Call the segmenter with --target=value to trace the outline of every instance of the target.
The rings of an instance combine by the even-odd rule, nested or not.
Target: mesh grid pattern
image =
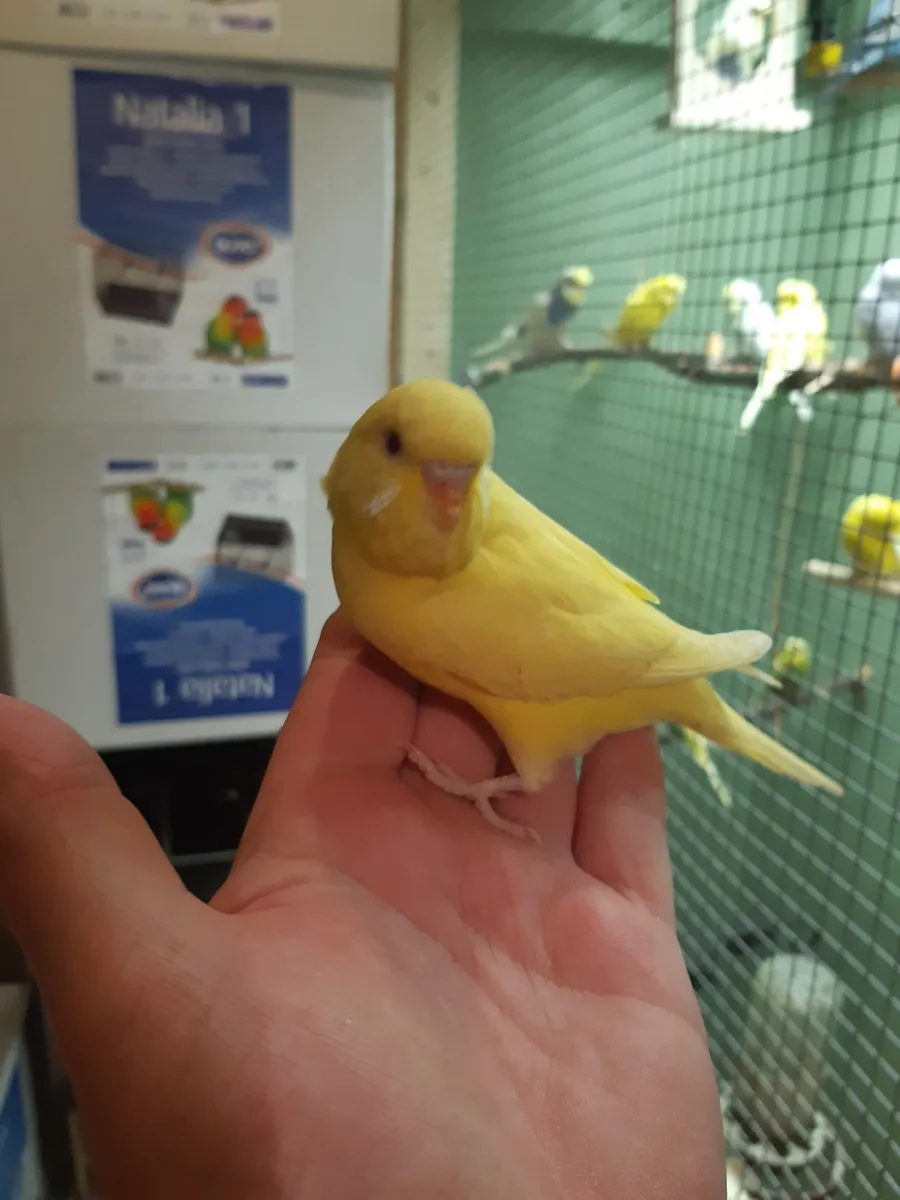
[[[736,424],[749,390],[680,381],[647,362],[605,362],[591,384],[573,393],[577,367],[568,364],[520,374],[482,390],[497,424],[497,469],[513,486],[661,595],[668,614],[708,631],[751,626],[810,640],[817,684],[870,665],[874,676],[862,696],[851,690],[784,712],[775,730],[786,744],[845,783],[843,800],[795,786],[725,752],[712,753],[735,801],[725,810],[679,739],[665,744],[681,942],[696,979],[717,1069],[729,1079],[738,1053],[750,983],[760,961],[776,950],[813,951],[848,987],[821,1102],[850,1156],[844,1190],[857,1197],[894,1195],[898,1188],[900,873],[900,601],[826,585],[803,574],[806,559],[848,562],[837,536],[841,514],[859,492],[900,493],[900,412],[887,388],[817,396],[814,421],[801,426],[783,394],[774,398],[751,435],[739,439]],[[826,105],[800,90],[799,103],[814,105],[809,130],[777,135],[673,130],[661,124],[669,105],[670,15],[666,7],[610,0],[468,0],[463,4],[453,373],[463,379],[470,351],[523,313],[534,293],[551,285],[565,265],[585,264],[596,274],[586,305],[569,328],[574,344],[599,343],[627,292],[647,276],[677,271],[689,281],[683,302],[654,339],[654,347],[702,352],[710,331],[728,332],[721,290],[735,276],[759,281],[770,300],[785,276],[812,280],[829,313],[832,356],[865,356],[852,320],[856,296],[878,262],[900,253],[900,90],[872,89]],[[735,674],[716,683],[723,695],[746,712],[765,699],[759,684]],[[842,4],[839,31],[846,43],[865,20],[865,6]],[[737,933],[747,944],[740,955],[725,946]],[[703,0],[699,22],[722,5]]]

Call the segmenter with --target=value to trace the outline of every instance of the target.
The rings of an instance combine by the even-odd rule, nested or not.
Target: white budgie
[[[706,61],[720,76],[735,83],[749,80],[764,56],[769,20],[773,9],[773,0],[730,0],[714,24],[703,52]]]
[[[565,333],[567,324],[582,306],[588,290],[593,282],[593,273],[587,267],[570,267],[565,270],[549,292],[540,292],[535,295],[531,307],[521,322],[508,324],[496,338],[472,351],[472,359],[479,359],[500,354],[517,341],[519,352],[526,357],[548,357],[570,347]]]
[[[900,258],[894,258],[884,262],[877,267],[859,295],[856,308],[856,318],[859,329],[869,348],[869,361],[878,366],[889,367],[900,354]]]
[[[732,324],[732,333],[735,345],[735,358],[756,363],[762,363],[769,353],[776,319],[773,308],[763,297],[761,288],[754,282],[743,279],[734,279],[724,289],[723,296]]]
[[[822,370],[827,353],[828,319],[814,286],[800,279],[786,279],[779,285],[776,295],[776,317],[769,351],[756,388],[741,415],[739,426],[742,433],[753,428],[764,406],[786,379],[799,370]],[[807,422],[812,419],[813,411],[809,398],[802,391],[791,391],[790,398],[800,420]]]

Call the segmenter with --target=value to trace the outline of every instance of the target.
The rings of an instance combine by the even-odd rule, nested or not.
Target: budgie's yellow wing
[[[580,558],[588,567],[607,572],[641,600],[654,605],[659,605],[659,598],[642,584],[617,567],[564,527],[557,523],[519,494],[514,492],[497,477],[493,475],[492,488],[501,492],[511,492],[522,508],[523,514],[527,511],[536,529],[541,530],[545,535],[556,539],[569,550]]]
[[[349,616],[361,633],[418,679],[454,694],[485,694],[504,699],[547,703],[580,696],[604,696],[638,686],[653,686],[715,673],[757,660],[770,646],[768,636],[752,631],[705,635],[680,626],[641,598],[644,589],[619,573],[597,554],[562,531],[495,476],[490,476],[487,530],[480,550],[465,569],[443,580],[393,575],[368,567],[348,544],[336,539],[333,561],[339,593]]]

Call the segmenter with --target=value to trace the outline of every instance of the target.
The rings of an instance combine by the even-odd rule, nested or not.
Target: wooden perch
[[[797,687],[774,694],[758,705],[744,712],[747,719],[753,721],[778,715],[797,707],[805,707],[821,701],[826,701],[843,692],[861,693],[872,679],[873,669],[865,664],[854,674],[839,674],[831,683],[824,685],[798,683]]]
[[[759,370],[758,365],[737,361],[718,361],[706,354],[646,349],[628,350],[602,345],[570,348],[547,356],[499,358],[481,365],[473,364],[467,370],[467,381],[473,388],[482,388],[498,382],[509,375],[534,371],[562,364],[582,364],[595,361],[628,361],[649,362],[680,378],[703,384],[752,388],[756,386]],[[784,392],[806,387],[813,391],[823,391],[861,393],[871,389],[892,386],[891,370],[880,371],[856,360],[847,360],[827,365],[822,371],[800,371],[785,380],[782,386]]]
[[[821,560],[810,560],[803,564],[803,570],[809,577],[830,585],[863,591],[874,592],[881,595],[900,598],[900,578],[870,575],[859,571],[850,566],[832,563]]]

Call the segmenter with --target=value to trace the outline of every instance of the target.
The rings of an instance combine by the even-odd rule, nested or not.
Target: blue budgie
[[[900,354],[900,258],[893,258],[882,263],[876,268],[859,295],[856,308],[856,319],[859,329],[869,348],[869,361],[875,365],[884,367],[889,366]]]
[[[839,71],[824,91],[823,95],[831,95],[839,91],[853,78],[887,61],[900,58],[900,0],[878,0],[870,9],[863,34],[850,47]]]

